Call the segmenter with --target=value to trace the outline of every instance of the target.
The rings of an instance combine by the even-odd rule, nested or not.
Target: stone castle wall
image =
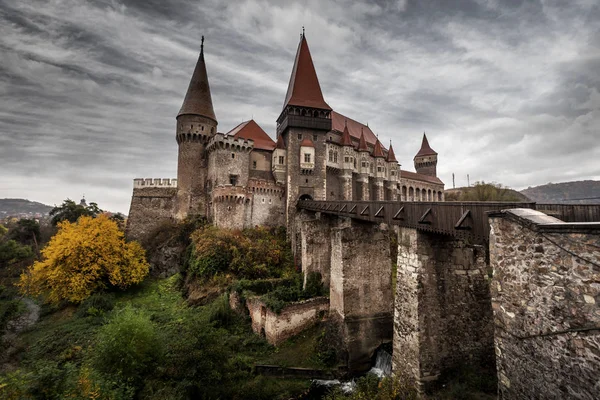
[[[453,238],[419,231],[409,228],[399,228],[398,263],[395,305],[393,369],[399,376],[420,386],[436,380],[446,371],[465,365],[494,370],[492,310],[487,276],[486,252],[484,246],[475,246]]]
[[[325,316],[329,308],[329,300],[325,297],[318,297],[299,302],[290,304],[283,308],[279,314],[278,314],[267,308],[263,301],[258,298],[249,298],[246,303],[252,322],[252,328],[255,333],[260,334],[264,334],[269,343],[276,346],[291,337],[294,336],[313,325]]]
[[[250,227],[261,226],[285,226],[285,187],[275,184],[274,181],[259,180],[255,179],[250,179],[248,185],[248,189],[252,194],[252,198],[250,214],[248,224]]]
[[[175,210],[177,189],[177,180],[143,180],[135,179],[133,193],[127,221],[126,231],[126,235],[128,239],[143,241],[148,234],[157,228],[160,224],[173,219],[175,214]]]
[[[600,224],[564,224],[537,211],[516,209],[490,218],[490,263],[494,273],[491,285],[496,333],[495,341],[499,382],[499,398],[504,399],[579,399],[590,400],[600,398],[600,308]]]

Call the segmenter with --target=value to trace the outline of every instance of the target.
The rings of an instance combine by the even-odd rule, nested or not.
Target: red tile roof
[[[422,145],[419,151],[416,155],[415,158],[421,156],[433,155],[437,155],[438,153],[433,150],[430,146],[427,139],[427,138],[424,132],[422,141]]]
[[[390,162],[396,162],[397,164],[397,160],[395,156],[391,142],[390,141],[390,145],[389,150],[387,156],[387,161]]]
[[[344,146],[353,146],[352,138],[351,137],[348,129],[347,124],[345,124],[342,136],[341,145]]]
[[[290,105],[300,106],[331,110],[331,108],[324,100],[315,69],[305,36],[302,35],[298,48],[286,96],[283,107]]]
[[[203,45],[194,71],[182,106],[177,116],[188,114],[199,115],[212,119],[216,122],[216,117],[214,112],[204,56]],[[202,38],[203,43],[204,38]]]
[[[361,131],[361,132],[358,149],[360,151],[369,151],[369,150],[366,143],[365,138],[364,132]]]
[[[227,133],[227,135],[234,136],[234,138],[249,139],[254,140],[254,149],[265,150],[274,150],[276,146],[275,142],[268,135],[253,119],[242,123]]]
[[[408,179],[426,182],[428,183],[439,184],[443,185],[443,183],[439,178],[427,175],[425,175],[409,171],[401,170],[401,175],[400,175],[402,179]]]
[[[279,136],[276,143],[276,147],[277,149],[281,149],[285,150],[286,149],[285,144],[283,140],[283,139],[282,135],[279,135]]]
[[[381,143],[378,139],[373,150],[372,156],[375,157],[385,158],[385,155],[384,155]]]
[[[307,138],[304,138],[300,144],[300,146],[309,147],[314,147],[314,144],[311,139]]]
[[[377,142],[377,137],[368,126],[354,120],[336,112],[337,111],[331,111],[332,126],[332,130],[336,130],[343,133],[344,128],[347,126],[351,137],[357,141],[359,140],[361,135],[361,131],[365,132],[364,133],[366,142],[373,145]]]

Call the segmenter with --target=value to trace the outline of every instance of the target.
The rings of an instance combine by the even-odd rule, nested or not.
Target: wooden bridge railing
[[[302,200],[297,203],[297,208],[328,214],[349,217],[355,219],[401,226],[473,240],[475,242],[484,242],[488,240],[489,233],[488,212],[514,208],[526,208],[539,209],[567,222],[585,222],[600,221],[600,205],[581,205],[549,204],[537,205],[533,202],[405,202],[383,201],[324,201]]]

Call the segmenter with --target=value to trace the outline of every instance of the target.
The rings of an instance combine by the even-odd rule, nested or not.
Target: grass
[[[17,347],[21,350],[11,364],[17,366],[17,374],[25,391],[39,390],[40,383],[26,381],[40,378],[40,370],[50,371],[51,377],[65,375],[67,370],[81,371],[87,366],[95,351],[96,337],[98,330],[122,309],[129,308],[143,310],[154,324],[165,345],[164,358],[137,391],[138,398],[156,399],[163,398],[183,399],[188,398],[220,398],[243,399],[251,392],[256,399],[286,399],[304,392],[311,385],[308,380],[270,378],[253,375],[253,367],[255,363],[318,368],[319,364],[310,358],[318,331],[312,330],[286,342],[278,350],[252,332],[249,319],[227,310],[224,296],[204,306],[192,307],[187,304],[177,287],[177,276],[162,280],[147,279],[144,283],[125,292],[113,294],[114,309],[110,311],[102,311],[85,314],[72,305],[60,308],[45,307],[39,322],[31,330],[21,333]],[[56,398],[66,397],[63,391],[66,384],[43,390],[54,390]],[[0,374],[0,397],[9,398],[2,390],[2,382],[12,382],[6,374]],[[107,380],[114,382],[114,377]]]

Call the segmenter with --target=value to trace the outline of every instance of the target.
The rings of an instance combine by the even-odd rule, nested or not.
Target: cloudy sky
[[[596,0],[409,0],[391,1],[307,0],[303,1],[141,0],[0,0],[0,197],[26,198],[52,204],[84,195],[106,209],[127,213],[134,177],[176,177],[175,120],[198,55],[201,34],[206,36],[205,49],[212,94],[220,131],[225,132],[252,116],[273,138],[303,25],[326,101],[340,113],[369,124],[385,145],[392,139],[395,152],[404,169],[413,170],[412,159],[426,130],[432,147],[439,153],[438,173],[450,189],[454,172],[457,186],[480,180],[499,182],[517,189],[553,182],[600,178],[600,3]]]

